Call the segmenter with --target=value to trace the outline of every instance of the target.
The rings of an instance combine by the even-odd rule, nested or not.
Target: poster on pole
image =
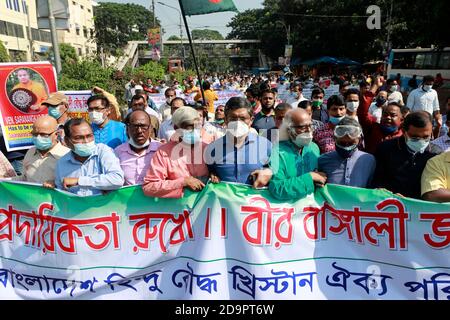
[[[47,99],[49,94],[57,91],[56,74],[53,65],[49,62],[31,62],[19,63],[16,62],[12,63],[0,63],[0,85],[2,89],[0,91],[0,120],[6,147],[8,151],[27,149],[33,145],[31,135],[32,125],[37,117],[47,114],[47,108],[41,104]]]

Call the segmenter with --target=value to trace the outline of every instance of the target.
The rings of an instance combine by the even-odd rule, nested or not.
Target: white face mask
[[[147,140],[144,144],[140,145],[135,142],[134,139],[130,137],[128,141],[128,143],[132,146],[137,149],[142,149],[148,147],[150,143],[150,139]]]
[[[359,102],[357,101],[349,101],[351,102],[346,102],[346,106],[347,110],[351,112],[355,112],[359,106]]]
[[[307,132],[299,134],[295,136],[295,138],[294,140],[291,134],[291,141],[299,147],[301,148],[310,144],[313,138],[313,135],[311,131],[309,132]],[[293,131],[293,134],[295,134],[295,131]]]
[[[233,121],[228,123],[227,126],[227,131],[235,137],[242,137],[248,134],[250,129],[249,130],[249,126],[244,122],[239,120],[237,121]]]
[[[94,112],[89,112],[89,116],[91,123],[93,123],[97,125],[99,125],[103,123],[105,119],[104,120],[104,116],[102,112],[92,111]]]
[[[391,92],[395,92],[398,91],[398,86],[396,85],[392,85],[390,90]]]
[[[432,90],[432,85],[423,85],[424,92],[425,91],[427,91],[428,92]]]

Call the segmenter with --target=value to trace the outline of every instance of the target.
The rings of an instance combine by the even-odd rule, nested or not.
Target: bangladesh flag
[[[180,0],[184,8],[186,16],[206,14],[210,13],[228,11],[233,11],[238,12],[238,11],[233,2],[233,0]]]

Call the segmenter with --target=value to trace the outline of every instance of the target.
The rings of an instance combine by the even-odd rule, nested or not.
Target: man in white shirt
[[[161,116],[163,121],[167,120],[171,118],[171,102],[176,96],[176,92],[173,88],[169,88],[164,91],[164,94],[166,99],[165,103],[160,106],[159,108],[159,112]]]
[[[290,94],[289,98],[286,99],[286,103],[290,104],[294,109],[298,107],[298,105],[301,101],[308,100],[303,96],[301,83],[297,81],[291,83]]]
[[[419,111],[423,110],[428,112],[435,119],[436,125],[434,133],[434,136],[439,136],[436,131],[441,128],[442,124],[442,116],[440,113],[440,109],[438,97],[436,90],[432,89],[434,82],[434,76],[424,76],[423,81],[421,86],[411,91],[408,97],[406,106],[409,108],[411,112]]]
[[[174,126],[171,118],[165,120],[161,125],[158,132],[158,137],[162,142],[166,142],[170,141],[170,139],[175,132]],[[186,101],[179,97],[175,97],[171,102],[171,114],[173,115],[176,110],[183,106],[187,105]]]

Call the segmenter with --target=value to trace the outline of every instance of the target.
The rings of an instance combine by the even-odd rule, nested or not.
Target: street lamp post
[[[183,39],[182,22],[182,15],[181,11],[177,8],[166,4],[162,2],[158,1],[158,4],[171,8],[178,11],[180,16],[180,25],[179,23],[180,30],[180,34],[181,48],[181,52],[183,60],[184,62],[185,58],[185,52],[183,43]]]

